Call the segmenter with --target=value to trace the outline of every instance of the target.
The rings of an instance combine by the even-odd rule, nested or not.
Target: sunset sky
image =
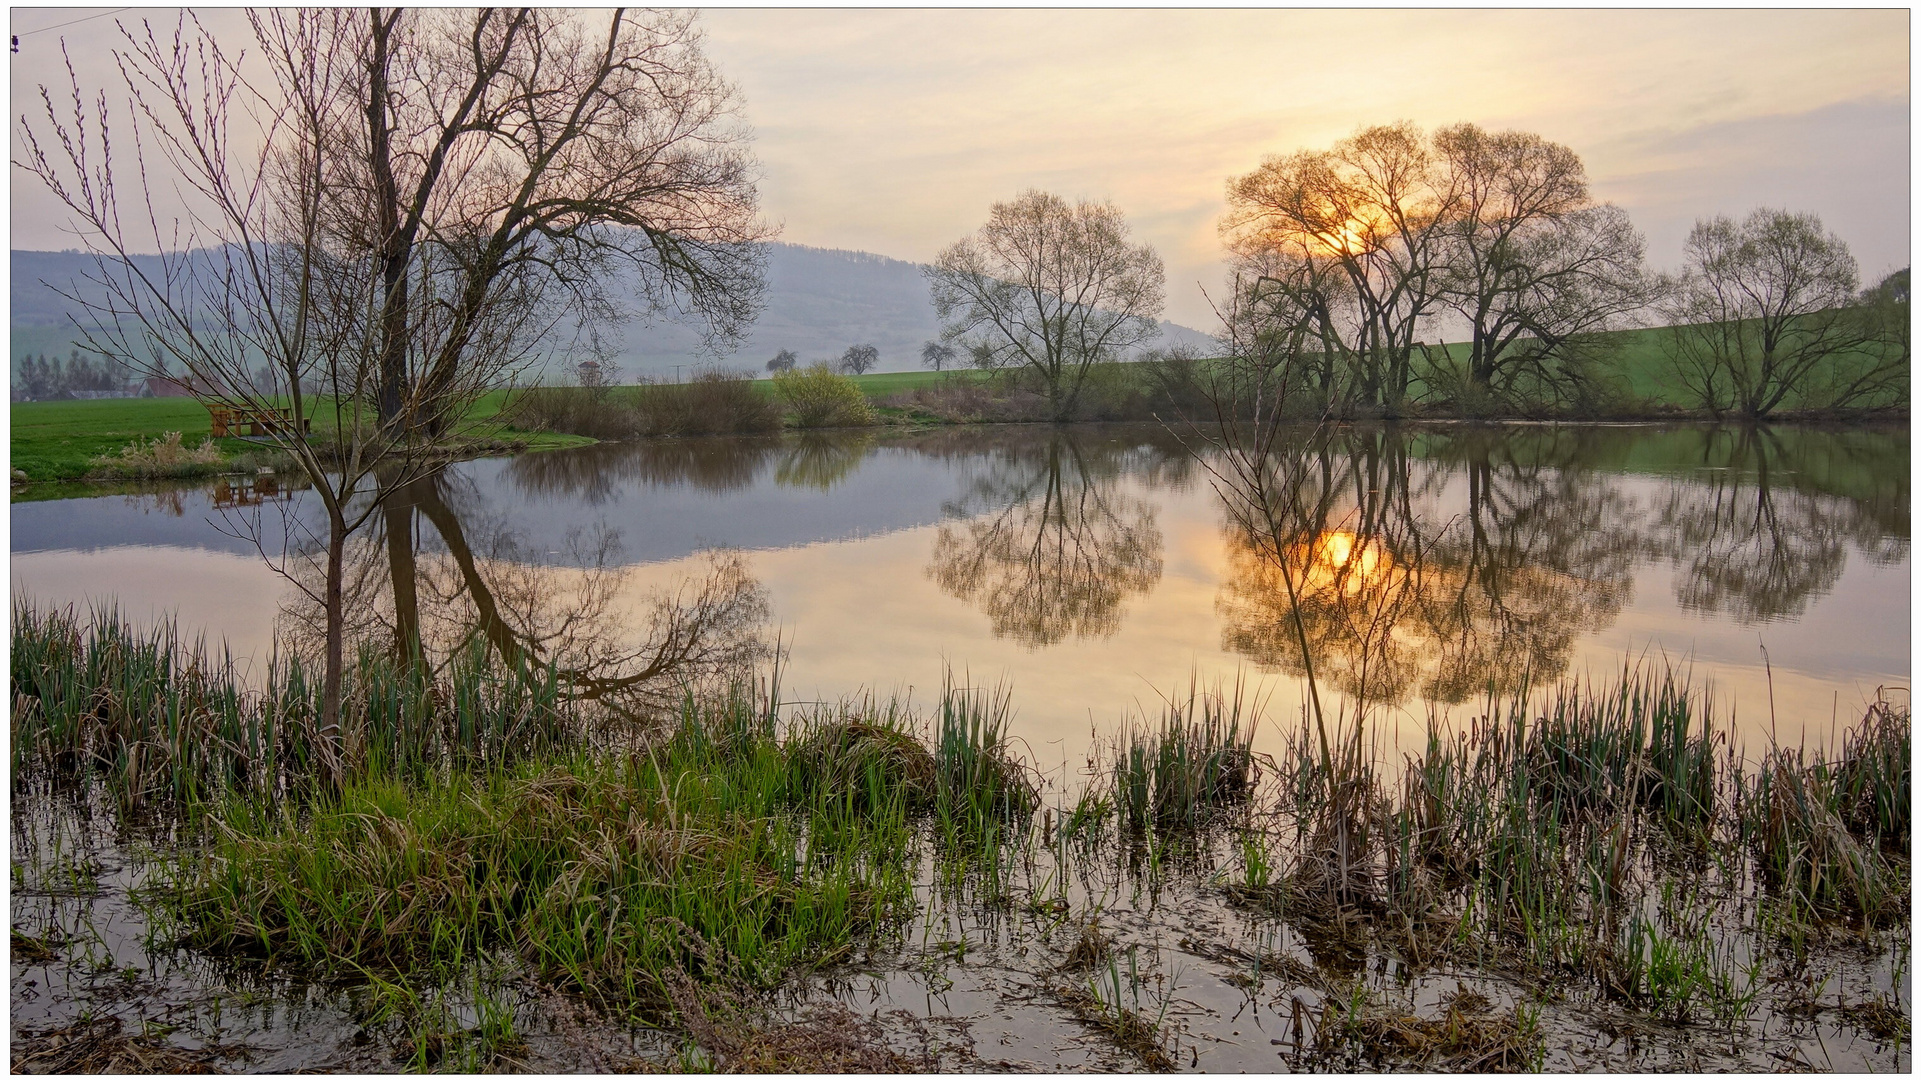
[[[1853,247],[1866,279],[1908,264],[1910,223],[1909,18],[1907,11],[1691,11],[835,10],[709,9],[710,54],[742,90],[764,172],[762,202],[789,242],[859,249],[921,262],[983,221],[989,205],[1030,186],[1115,201],[1168,264],[1168,318],[1207,330],[1213,323],[1200,288],[1216,290],[1224,272],[1215,231],[1227,178],[1254,169],[1265,155],[1327,145],[1362,125],[1405,119],[1430,127],[1462,120],[1533,130],[1582,154],[1599,197],[1624,205],[1647,237],[1650,264],[1670,268],[1695,217],[1772,205],[1816,212]],[[35,83],[62,79],[57,41],[66,35],[86,75],[103,73],[112,18],[31,34],[91,12],[13,9],[13,32],[27,34],[13,62],[14,117],[32,106]],[[74,247],[47,203],[14,172],[13,247]]]

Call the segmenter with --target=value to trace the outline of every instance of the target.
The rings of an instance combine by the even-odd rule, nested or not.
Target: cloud
[[[1213,287],[1224,274],[1215,229],[1227,178],[1256,167],[1264,155],[1329,144],[1363,125],[1408,118],[1429,127],[1461,120],[1536,131],[1583,154],[1598,194],[1624,205],[1648,235],[1651,261],[1671,265],[1693,217],[1772,203],[1815,211],[1854,246],[1866,272],[1907,262],[1909,13],[1902,10],[1629,11],[760,9],[706,11],[710,55],[743,90],[764,168],[763,205],[791,242],[866,250],[919,262],[984,222],[989,205],[1035,185],[1067,195],[1113,199],[1168,262],[1170,319],[1205,328],[1212,319],[1197,282]],[[12,209],[15,247],[70,247],[51,202],[15,170]],[[13,58],[15,112],[31,110],[33,84],[65,80],[49,34]],[[75,50],[85,80],[112,75],[103,49]],[[64,12],[14,10],[15,26],[48,25]],[[96,20],[75,40],[105,41],[112,20]],[[210,15],[242,30],[236,11]]]

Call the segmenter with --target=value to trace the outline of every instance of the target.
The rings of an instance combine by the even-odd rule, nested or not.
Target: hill
[[[837,358],[850,344],[867,343],[879,349],[881,371],[917,370],[921,345],[939,334],[921,265],[869,253],[777,243],[768,245],[766,306],[742,345],[720,361],[726,366],[759,369],[780,350],[792,349],[806,361]],[[23,355],[47,353],[65,356],[73,336],[69,315],[84,315],[84,307],[59,294],[85,288],[93,259],[79,252],[12,251],[11,356],[15,365]],[[612,334],[618,359],[627,377],[668,374],[712,359],[701,354],[698,328],[660,318],[648,324],[631,323]],[[1162,347],[1185,343],[1206,350],[1212,341],[1200,331],[1163,322]]]

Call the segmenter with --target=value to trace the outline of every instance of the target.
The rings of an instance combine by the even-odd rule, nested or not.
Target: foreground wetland
[[[308,503],[298,485],[263,476],[13,505],[12,1059],[16,1071],[835,1069],[1908,1070],[1910,1061],[1909,451],[1906,431],[1660,426],[1358,427],[1304,434],[1280,450],[1300,497],[1252,531],[1192,448],[1156,425],[1092,425],[631,442],[468,462],[407,490],[355,550],[348,778],[336,793],[316,784]],[[410,627],[423,644],[419,666],[396,665],[392,642]]]

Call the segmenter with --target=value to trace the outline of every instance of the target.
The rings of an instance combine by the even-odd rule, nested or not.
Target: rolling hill
[[[920,265],[869,253],[776,243],[768,245],[766,306],[742,345],[718,362],[730,367],[759,369],[781,349],[792,349],[806,361],[837,358],[850,344],[867,343],[879,349],[881,372],[918,369],[921,344],[938,336],[939,330]],[[85,308],[59,293],[83,288],[93,259],[79,252],[12,251],[10,368],[25,354],[66,354],[74,338],[69,316],[85,316]],[[647,323],[633,322],[614,332],[615,351],[626,378],[666,374],[714,359],[703,354],[698,329],[666,318]],[[1212,342],[1203,332],[1163,322],[1162,347],[1185,343],[1205,350]]]

